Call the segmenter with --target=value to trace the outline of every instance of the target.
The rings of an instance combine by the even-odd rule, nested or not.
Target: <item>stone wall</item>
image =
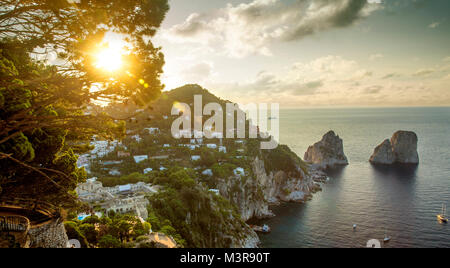
[[[29,234],[31,241],[30,248],[66,248],[68,243],[68,238],[64,226],[63,222],[60,220],[53,220],[53,221],[38,227],[30,229]]]

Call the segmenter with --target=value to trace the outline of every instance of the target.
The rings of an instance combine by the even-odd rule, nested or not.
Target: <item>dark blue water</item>
[[[314,195],[313,200],[304,204],[285,204],[274,209],[277,217],[266,221],[272,228],[272,234],[261,236],[262,247],[364,247],[369,239],[383,239],[386,231],[393,240],[385,247],[450,247],[450,225],[439,224],[435,216],[440,212],[443,202],[450,206],[450,108],[387,108],[379,109],[295,110],[286,110],[281,112],[281,142],[289,145],[298,155],[303,156],[308,146],[318,141],[328,130],[335,130],[344,140],[345,150],[350,162],[348,167],[330,171],[331,180],[323,186],[323,192]],[[418,167],[375,168],[367,162],[375,147],[398,130],[406,130],[415,131],[419,137],[419,151],[421,162]],[[352,228],[354,223],[359,227],[355,233]]]

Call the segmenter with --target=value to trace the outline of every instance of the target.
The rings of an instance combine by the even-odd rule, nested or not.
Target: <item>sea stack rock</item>
[[[317,143],[310,147],[306,153],[304,158],[306,162],[313,164],[320,168],[325,168],[343,165],[349,165],[348,160],[344,153],[343,141],[340,137],[336,135],[334,131],[331,131],[324,135],[321,141]]]
[[[416,133],[408,131],[397,131],[390,140],[386,140],[380,145],[376,148],[374,153],[370,159],[371,164],[378,164],[391,165],[396,163],[405,164],[419,164],[419,158],[417,150],[418,142],[418,138]]]

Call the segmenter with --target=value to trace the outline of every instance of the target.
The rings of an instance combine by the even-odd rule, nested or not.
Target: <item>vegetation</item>
[[[179,168],[175,168],[171,170],[168,178],[157,178],[154,182],[164,186],[164,190],[150,198],[149,219],[154,231],[158,231],[164,233],[173,237],[179,245],[186,247],[202,248],[207,247],[229,247],[232,241],[229,239],[222,239],[227,236],[237,238],[245,226],[235,208],[226,200],[209,192],[196,184],[194,179],[190,176],[191,171]]]
[[[268,151],[264,151],[262,152],[266,170],[267,173],[279,171],[284,171],[299,176],[300,178],[304,176],[300,173],[300,169],[304,174],[308,174],[308,167],[306,163],[299,157],[295,153],[291,151],[289,147],[285,145],[279,145],[276,149]]]
[[[119,248],[130,247],[137,238],[149,234],[152,226],[148,223],[142,223],[135,216],[116,214],[112,212],[100,218],[96,216],[89,217],[81,221],[74,219],[71,221],[65,222],[66,231],[69,239],[76,239],[80,242],[82,247]]]
[[[81,144],[96,135],[106,138],[121,137],[125,132],[123,122],[104,113],[85,110],[94,101],[125,104],[133,103],[144,107],[158,96],[163,88],[160,78],[164,61],[160,48],[154,47],[150,40],[162,22],[169,7],[167,0],[139,0],[117,1],[89,0],[72,1],[64,0],[33,0],[27,1],[3,0],[0,9],[0,198],[26,197],[49,201],[58,205],[67,205],[75,200],[68,196],[79,182],[84,180],[86,176],[83,170],[77,169],[75,151],[89,150]],[[129,47],[124,59],[125,65],[121,72],[112,73],[96,68],[95,53],[105,48],[104,37],[107,32],[113,32],[126,38]],[[47,60],[52,55],[57,57],[56,61]]]
[[[102,182],[103,186],[106,187],[114,187],[120,185],[135,184],[139,182],[150,183],[154,180],[150,176],[144,175],[140,173],[133,173],[131,174],[120,177],[102,177],[97,180],[101,182]]]

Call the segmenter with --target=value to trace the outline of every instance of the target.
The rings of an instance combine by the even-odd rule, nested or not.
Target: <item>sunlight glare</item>
[[[96,59],[95,66],[96,68],[104,70],[108,72],[114,72],[120,70],[123,66],[123,57],[125,53],[124,49],[121,42],[113,41],[107,41],[105,47],[100,50],[96,55]]]

